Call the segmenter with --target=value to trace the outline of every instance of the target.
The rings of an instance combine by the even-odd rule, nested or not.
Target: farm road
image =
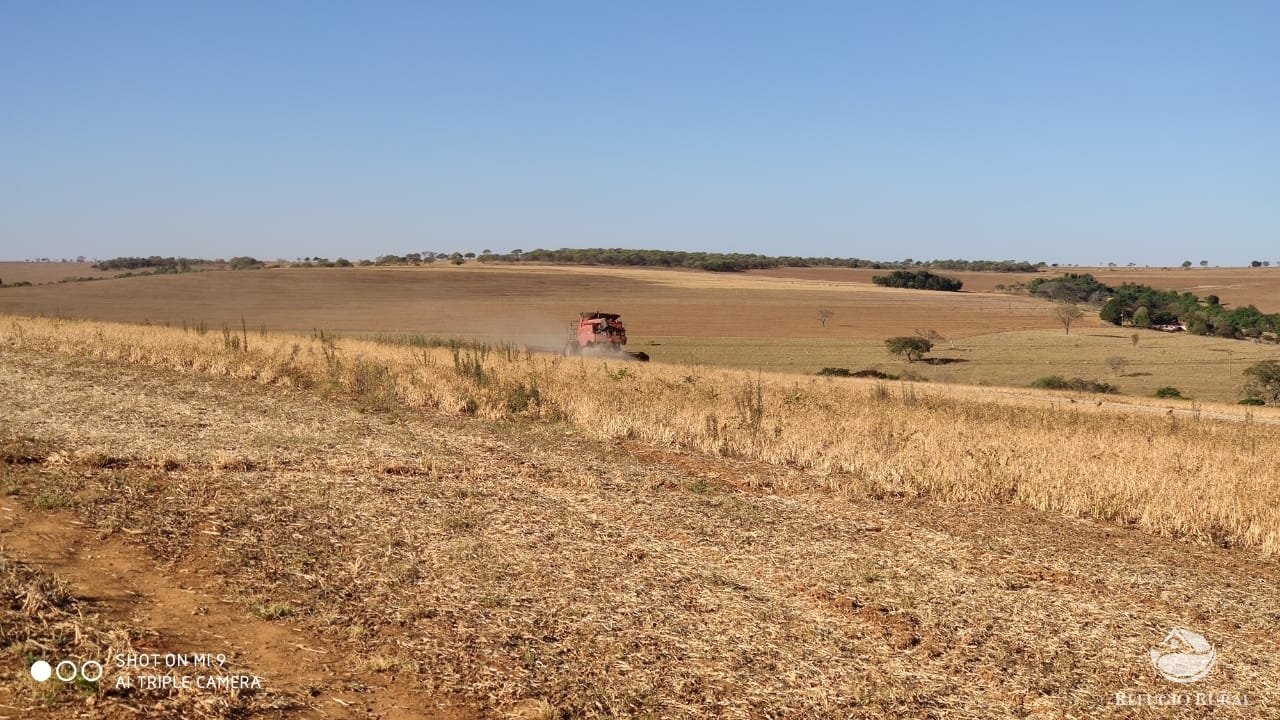
[[[1201,633],[1219,649],[1218,667],[1195,691],[1249,696],[1249,708],[1214,708],[1221,717],[1280,717],[1280,609],[1275,605],[1280,575],[1275,560],[1012,507],[834,496],[823,475],[805,475],[808,494],[772,493],[779,475],[798,471],[630,443],[592,441],[556,423],[486,421],[422,413],[362,414],[338,399],[239,381],[0,349],[0,435],[33,437],[53,448],[43,462],[17,476],[13,518],[0,526],[4,555],[62,573],[98,605],[122,602],[108,578],[66,566],[49,547],[110,543],[115,575],[148,577],[143,594],[154,610],[176,591],[223,599],[216,622],[239,626],[245,666],[296,699],[284,716],[470,716],[859,717],[1168,717],[1169,709],[1116,706],[1116,694],[1177,692],[1150,667],[1147,651],[1177,625]],[[317,650],[332,658],[333,684],[312,695],[305,686]],[[158,643],[180,646],[190,625],[151,616]],[[111,697],[63,716],[113,717]],[[290,632],[306,638],[296,657],[271,651]]]

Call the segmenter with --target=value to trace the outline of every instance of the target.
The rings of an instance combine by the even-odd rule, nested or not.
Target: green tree
[[[1148,328],[1152,326],[1152,322],[1150,317],[1150,313],[1147,307],[1141,306],[1133,313],[1132,320],[1133,325],[1137,327]]]
[[[1272,360],[1266,360],[1255,364],[1244,370],[1244,374],[1247,379],[1245,390],[1245,400],[1260,400],[1266,404],[1280,405],[1280,361]]]
[[[1117,326],[1122,324],[1124,317],[1125,302],[1119,298],[1112,298],[1103,307],[1099,315],[1100,319]]]
[[[885,340],[885,345],[890,353],[905,358],[910,363],[920,359],[932,349],[933,343],[926,338],[917,336],[899,336]]]
[[[959,291],[963,285],[962,281],[947,276],[939,275],[924,270],[916,271],[897,270],[886,276],[873,276],[872,281],[878,285],[888,287],[946,291]],[[903,264],[909,264],[911,260],[906,260]]]
[[[1192,262],[1190,260],[1186,260],[1181,265],[1184,269],[1189,268],[1192,266]]]

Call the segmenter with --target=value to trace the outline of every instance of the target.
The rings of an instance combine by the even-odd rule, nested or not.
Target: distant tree
[[[1250,266],[1254,268],[1257,268],[1262,266],[1262,262],[1258,260],[1255,260],[1251,261]]]
[[[1199,261],[1199,265],[1203,268],[1208,267],[1209,263],[1210,262],[1206,260],[1203,260]]]
[[[1065,334],[1069,334],[1070,328],[1074,321],[1082,317],[1083,313],[1077,306],[1067,303],[1058,303],[1054,309],[1054,315],[1064,328]]]
[[[1189,268],[1192,266],[1192,261],[1189,260],[1185,260],[1181,265],[1184,269]]]
[[[1275,405],[1280,404],[1280,361],[1272,360],[1266,360],[1255,364],[1244,370],[1247,381],[1245,392],[1246,399],[1260,400],[1266,404]]]
[[[933,329],[926,329],[916,328],[914,331],[917,337],[921,337],[929,341],[935,345],[945,340],[951,344],[952,349],[954,349],[954,340],[950,340],[939,332]]]
[[[826,327],[828,321],[834,316],[834,312],[831,310],[826,308],[817,310],[817,316],[822,327]]]
[[[926,338],[915,336],[899,336],[885,340],[886,347],[891,354],[903,357],[910,363],[922,358],[933,348],[933,343]]]
[[[1118,377],[1122,375],[1124,371],[1129,365],[1129,361],[1125,358],[1121,356],[1111,356],[1106,359],[1106,364],[1113,374]]]
[[[1205,296],[1205,301],[1207,305],[1213,306],[1217,306],[1220,304],[1220,300],[1219,296],[1212,294]]]
[[[477,255],[473,252],[468,252],[466,253],[465,253],[464,257],[468,259],[474,259]]]

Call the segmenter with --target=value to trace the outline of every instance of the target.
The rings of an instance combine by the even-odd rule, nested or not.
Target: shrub
[[[890,379],[894,380],[899,379],[900,376],[873,369],[864,369],[851,374],[851,377],[885,379]]]
[[[820,376],[830,376],[849,377],[854,374],[847,368],[825,367],[817,373]]]
[[[1172,398],[1183,399],[1184,397],[1176,387],[1170,386],[1165,386],[1160,388],[1155,392],[1155,396],[1159,398]]]
[[[1075,378],[1069,380],[1057,375],[1052,375],[1039,378],[1032,383],[1033,387],[1044,389],[1059,390],[1069,390],[1107,394],[1114,394],[1118,392],[1118,388],[1114,385],[1105,382]]]

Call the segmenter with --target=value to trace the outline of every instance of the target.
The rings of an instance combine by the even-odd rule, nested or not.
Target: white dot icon
[[[52,668],[49,663],[43,660],[38,660],[32,664],[30,671],[32,678],[39,682],[44,682],[49,680],[52,674]]]

